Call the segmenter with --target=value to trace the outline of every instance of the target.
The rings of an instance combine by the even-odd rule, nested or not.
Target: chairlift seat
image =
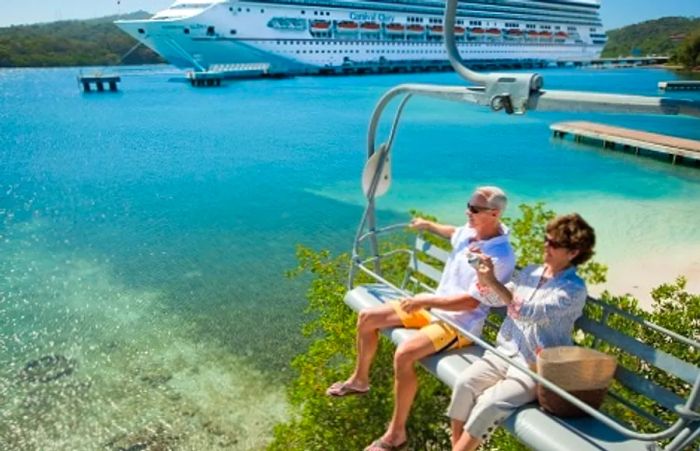
[[[542,451],[581,450],[638,451],[655,449],[653,444],[635,440],[630,440],[592,418],[564,419],[555,417],[544,412],[537,404],[533,403],[520,408],[504,422],[503,426],[517,437],[525,445],[533,449]],[[433,355],[421,360],[421,364],[429,371],[450,387],[454,387],[458,375],[467,369],[469,365],[482,356],[483,350],[477,345]],[[356,287],[346,294],[345,303],[355,311],[382,305],[390,300],[400,297],[398,292],[383,284],[371,284]],[[392,340],[397,346],[414,335],[418,331],[398,327],[384,329],[382,333]]]
[[[542,451],[581,450],[635,451],[661,449],[656,443],[631,439],[592,417],[576,418],[558,418],[544,411],[534,402],[521,407],[503,422],[503,426],[517,437],[519,441],[529,448]],[[421,364],[429,371],[450,387],[454,387],[457,377],[472,363],[483,355],[483,349],[475,345],[430,356],[421,360]],[[349,291],[345,297],[345,303],[354,310],[358,312],[363,309],[382,305],[390,300],[402,297],[399,291],[383,283],[374,283],[357,286]],[[430,289],[415,277],[416,273],[435,281],[440,270],[418,259],[417,254],[422,253],[444,263],[448,254],[445,250],[431,244],[420,235],[416,239],[405,280],[419,283],[421,289]],[[412,337],[417,331],[398,327],[384,329],[382,333],[398,345]],[[609,336],[604,336],[608,327],[583,317],[576,325],[589,333],[598,332],[605,341],[610,340]],[[666,404],[684,401],[665,392],[662,396],[670,396]],[[616,377],[630,377],[623,369]],[[638,385],[640,381],[633,380]]]

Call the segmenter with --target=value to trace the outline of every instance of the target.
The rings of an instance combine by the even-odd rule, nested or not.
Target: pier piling
[[[95,91],[100,92],[105,92],[107,86],[109,92],[118,92],[118,84],[121,80],[120,76],[108,75],[98,75],[88,76],[78,75],[78,81],[82,88],[83,92],[88,93],[92,92],[94,87]]]

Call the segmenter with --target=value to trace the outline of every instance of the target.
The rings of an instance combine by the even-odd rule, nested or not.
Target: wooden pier
[[[660,90],[700,90],[700,81],[682,80],[675,81],[665,81],[657,83]]]
[[[192,86],[201,87],[221,86],[222,80],[234,79],[253,78],[265,76],[269,75],[270,64],[264,63],[244,63],[240,64],[230,64],[212,65],[207,71],[188,71],[186,75]]]
[[[93,92],[92,85],[94,85],[97,92],[105,92],[107,87],[110,92],[115,92],[118,90],[117,85],[121,80],[120,76],[110,75],[94,75],[88,76],[78,75],[78,81],[85,93]]]
[[[671,162],[675,164],[685,159],[692,160],[696,165],[700,160],[700,141],[693,140],[629,129],[588,122],[564,122],[551,125],[550,128],[553,132],[555,137],[563,138],[567,135],[572,135],[575,142],[582,142],[584,138],[602,143],[603,148],[614,150],[619,146],[624,150],[630,150],[639,155],[641,150],[650,151],[656,153],[670,156]]]

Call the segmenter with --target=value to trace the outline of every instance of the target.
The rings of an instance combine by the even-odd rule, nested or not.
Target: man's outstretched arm
[[[410,227],[415,230],[426,230],[439,235],[445,238],[450,239],[454,233],[456,229],[454,226],[437,223],[436,222],[421,218],[414,218],[410,223]]]

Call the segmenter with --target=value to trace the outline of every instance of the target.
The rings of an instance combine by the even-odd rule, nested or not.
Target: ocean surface
[[[294,250],[298,243],[339,252],[348,251],[363,208],[359,181],[365,155],[367,124],[376,101],[392,86],[405,82],[462,84],[452,73],[235,81],[221,88],[195,89],[183,82],[181,73],[167,66],[123,68],[120,93],[81,95],[75,79],[79,69],[0,70],[0,449],[16,450],[63,450],[126,449],[139,443],[155,443],[185,449],[261,449],[269,440],[273,425],[288,416],[284,387],[293,376],[288,362],[305,345],[299,330],[304,317],[304,283],[283,277],[295,265]],[[684,274],[695,291],[700,291],[700,168],[674,166],[662,161],[552,139],[549,124],[564,120],[593,120],[700,140],[700,120],[680,117],[531,112],[519,118],[468,105],[416,98],[407,105],[394,149],[392,190],[377,205],[389,221],[404,221],[412,207],[454,223],[463,222],[466,198],[477,184],[500,184],[511,196],[511,216],[520,202],[544,201],[559,213],[578,211],[596,227],[599,239],[597,259],[610,266],[608,289],[647,297],[649,288]],[[678,77],[661,69],[543,69],[546,88],[657,95],[656,82]],[[669,95],[700,99],[696,92]]]

